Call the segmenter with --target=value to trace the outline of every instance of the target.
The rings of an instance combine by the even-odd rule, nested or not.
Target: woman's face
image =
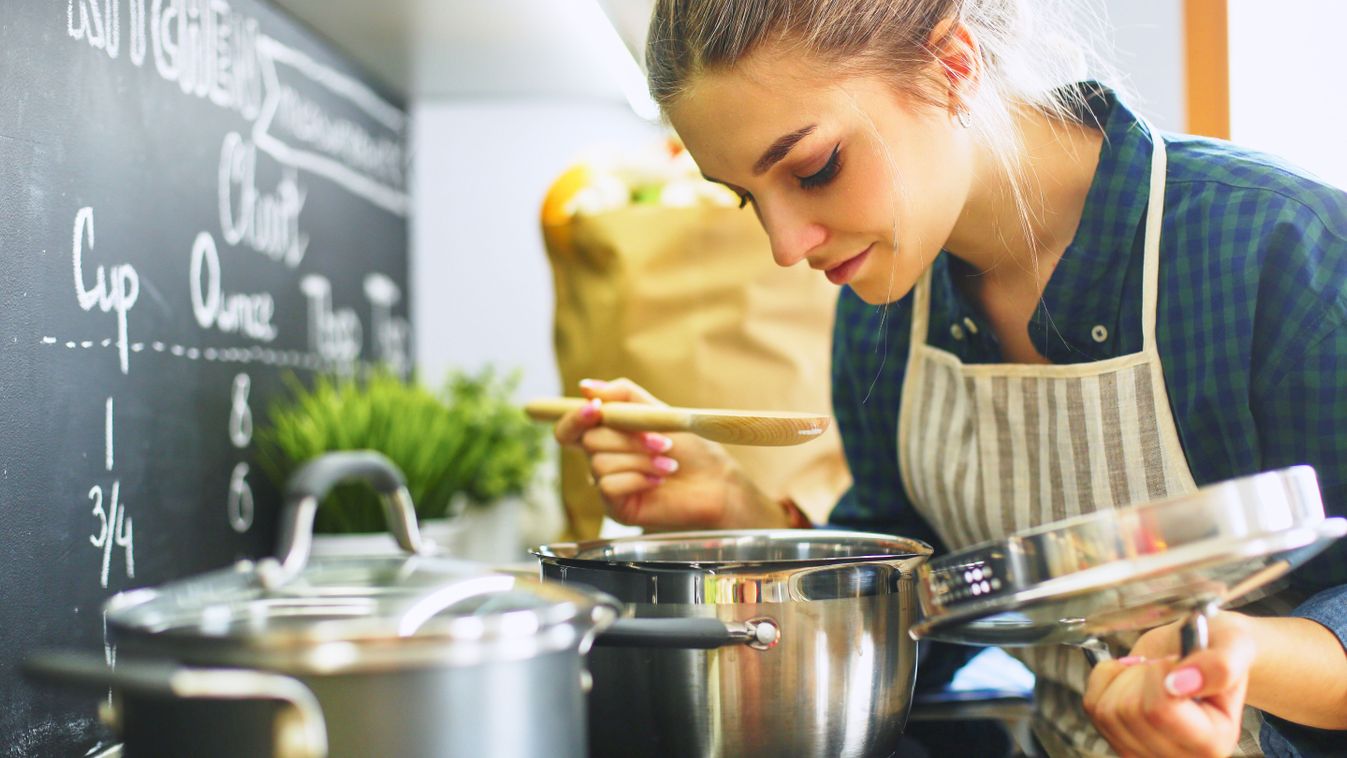
[[[804,261],[836,284],[849,284],[867,303],[895,302],[907,293],[949,237],[968,196],[972,176],[970,140],[945,109],[921,105],[878,78],[830,78],[800,60],[757,53],[734,69],[703,74],[669,110],[670,120],[705,175],[732,188],[752,205],[769,237],[775,261],[785,267]]]

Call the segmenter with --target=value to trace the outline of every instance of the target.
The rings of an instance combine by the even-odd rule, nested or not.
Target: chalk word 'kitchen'
[[[258,20],[232,11],[228,0],[125,0],[128,7],[129,57],[134,66],[142,67],[151,51],[155,71],[166,81],[177,83],[183,93],[205,99],[225,109],[236,111],[250,122],[257,117],[263,100],[264,86],[258,47],[259,32]],[[119,57],[121,46],[120,0],[67,0],[67,34],[114,59]]]

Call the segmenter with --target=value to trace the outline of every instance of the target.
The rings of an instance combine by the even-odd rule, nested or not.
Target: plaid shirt
[[[1276,159],[1220,141],[1165,134],[1169,166],[1161,237],[1157,337],[1169,398],[1189,467],[1199,485],[1303,463],[1316,468],[1327,511],[1347,516],[1347,258],[1347,195]],[[1076,236],[1052,274],[1028,330],[1040,354],[1057,364],[1099,361],[1141,350],[1143,236],[1152,139],[1137,117],[1107,89],[1092,86],[1087,117],[1101,124],[1106,136]],[[839,298],[833,348],[833,402],[854,484],[831,513],[832,524],[917,536],[942,551],[940,540],[906,499],[897,460],[897,422],[910,336],[912,296],[884,308],[867,305],[848,288]],[[990,325],[954,283],[967,266],[943,254],[933,263],[929,342],[969,363],[1001,363],[1001,349]],[[1347,539],[1295,572],[1292,581],[1309,592],[1347,583]],[[1345,615],[1322,612],[1322,604],[1298,610],[1347,638]]]

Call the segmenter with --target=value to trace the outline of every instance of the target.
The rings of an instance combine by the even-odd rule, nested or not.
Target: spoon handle
[[[606,402],[601,407],[604,425],[621,431],[686,431],[692,427],[692,415],[687,410],[647,404],[620,402]],[[532,419],[543,421],[556,420],[564,414],[582,408],[587,401],[581,398],[543,398],[529,401],[523,408]]]

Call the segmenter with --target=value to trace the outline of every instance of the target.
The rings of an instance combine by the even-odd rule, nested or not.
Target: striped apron
[[[930,269],[916,285],[906,377],[899,411],[898,452],[904,487],[911,501],[950,549],[959,549],[1024,529],[1106,508],[1115,508],[1196,490],[1168,401],[1156,339],[1159,249],[1166,171],[1164,141],[1155,134],[1144,245],[1143,346],[1140,352],[1093,363],[1062,365],[988,364],[966,365],[956,356],[927,344],[930,298]],[[1034,732],[1052,758],[1115,755],[1081,708],[1089,669],[1081,650],[1066,646],[1008,649],[1036,674]],[[1247,707],[1238,755],[1260,755],[1257,738],[1262,716]],[[1138,635],[1109,640],[1115,650],[1127,650]]]

